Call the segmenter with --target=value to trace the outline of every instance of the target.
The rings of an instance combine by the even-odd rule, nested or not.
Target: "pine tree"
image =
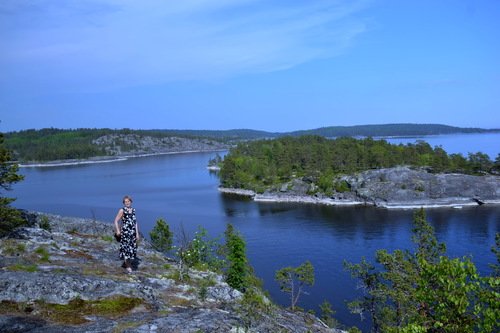
[[[226,242],[227,259],[229,263],[229,266],[226,273],[226,282],[232,287],[243,292],[248,286],[248,279],[249,275],[248,262],[246,256],[246,244],[242,237],[236,232],[231,224],[228,224],[225,232]]]
[[[170,230],[169,226],[164,219],[160,218],[161,219],[157,219],[156,224],[150,233],[150,236],[153,247],[157,250],[163,252],[167,252],[172,249],[173,239],[173,234]]]
[[[16,163],[11,163],[12,157],[11,152],[4,146],[4,137],[2,133],[0,133],[0,190],[7,191],[11,190],[11,185],[20,181],[25,177],[18,174],[19,167]],[[2,193],[0,197],[0,237],[6,234],[14,228],[24,223],[18,210],[11,207],[10,204],[16,199],[7,197]]]
[[[290,293],[291,303],[291,307],[292,311],[295,310],[296,305],[299,299],[300,295],[305,293],[304,287],[309,286],[313,286],[315,278],[314,275],[314,268],[310,261],[307,261],[297,267],[292,267],[288,266],[278,270],[275,275],[275,279],[279,284],[281,290],[285,292]]]

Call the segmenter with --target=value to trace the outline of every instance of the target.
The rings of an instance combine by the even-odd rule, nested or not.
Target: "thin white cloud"
[[[4,74],[0,80],[0,85],[44,85],[53,89],[68,88],[74,90],[107,89],[111,87],[185,80],[212,80],[244,74],[281,70],[320,58],[332,57],[347,48],[355,37],[366,30],[364,21],[356,16],[367,6],[366,1],[289,1],[227,0],[140,1],[105,0],[81,1],[77,4],[55,1],[36,2],[25,0],[4,0],[0,5],[0,69]]]

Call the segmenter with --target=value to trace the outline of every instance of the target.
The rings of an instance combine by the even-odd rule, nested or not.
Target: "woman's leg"
[[[127,272],[131,272],[132,271],[132,267],[130,259],[126,259],[125,262],[125,264]]]

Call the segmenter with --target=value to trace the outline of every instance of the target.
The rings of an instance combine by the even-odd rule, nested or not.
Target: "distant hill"
[[[5,133],[5,143],[8,149],[14,151],[14,157],[20,161],[48,161],[70,159],[84,159],[99,156],[118,156],[126,154],[141,154],[200,150],[202,151],[224,149],[246,140],[269,139],[287,136],[317,135],[329,138],[347,136],[351,137],[406,136],[420,136],[442,134],[500,132],[500,129],[463,128],[436,124],[386,124],[384,125],[335,126],[308,130],[278,133],[247,129],[217,130],[186,130],[164,129],[144,130],[122,129],[63,129],[47,128],[38,130],[32,129],[15,132]]]
[[[169,135],[179,135],[188,136],[207,137],[224,140],[251,140],[265,138],[274,138],[286,136],[317,135],[327,137],[336,137],[349,136],[353,137],[362,136],[366,137],[391,136],[419,136],[445,134],[464,133],[477,133],[500,132],[500,129],[464,128],[438,124],[422,124],[401,123],[397,124],[367,125],[345,126],[333,126],[314,129],[286,132],[270,132],[246,129],[222,130],[157,130],[154,132],[162,132]]]
[[[326,137],[359,136],[371,137],[386,136],[418,136],[463,133],[477,133],[500,132],[500,129],[464,128],[438,124],[420,124],[400,123],[398,124],[366,125],[348,126],[337,126],[325,127],[316,129],[290,132],[289,135],[296,136],[309,134],[318,135]]]
[[[282,133],[261,131],[257,130],[245,129],[219,130],[175,130],[169,129],[167,130],[156,130],[156,132],[161,133],[170,136],[181,136],[202,137],[206,137],[215,139],[228,140],[242,140],[240,139],[248,140],[266,138],[270,138],[277,137],[283,135]]]

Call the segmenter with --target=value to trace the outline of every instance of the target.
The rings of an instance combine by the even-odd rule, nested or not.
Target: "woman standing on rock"
[[[135,210],[132,206],[132,198],[129,196],[124,196],[123,201],[124,207],[119,210],[115,218],[114,222],[116,234],[120,239],[120,259],[124,260],[124,266],[126,269],[127,273],[132,272],[132,260],[136,259],[137,249],[137,242],[139,239],[139,232],[135,214]],[[121,227],[119,222],[121,219]]]

